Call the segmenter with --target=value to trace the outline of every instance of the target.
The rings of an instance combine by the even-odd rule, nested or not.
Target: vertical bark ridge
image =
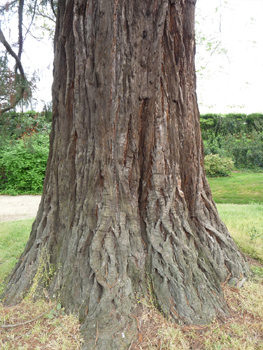
[[[134,316],[140,312],[137,299],[148,292],[148,278],[160,310],[168,317],[179,323],[208,323],[219,313],[227,313],[220,285],[230,273],[237,278],[248,272],[247,266],[224,225],[219,218],[204,172],[203,151],[195,89],[194,50],[194,1],[186,0],[109,1],[95,0],[60,0],[58,4],[58,17],[56,31],[53,94],[53,120],[51,136],[51,146],[41,204],[26,248],[10,277],[5,293],[5,303],[16,303],[29,290],[44,252],[56,271],[45,286],[51,297],[57,296],[68,311],[79,312],[85,342],[84,349],[126,349],[136,335],[137,327]],[[43,283],[39,282],[38,292],[43,291]]]

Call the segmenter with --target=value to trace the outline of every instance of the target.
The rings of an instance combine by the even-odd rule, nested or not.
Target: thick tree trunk
[[[129,346],[137,331],[135,316],[139,311],[137,299],[146,294],[150,283],[160,310],[168,317],[178,322],[202,324],[210,321],[219,313],[227,313],[221,290],[221,284],[230,275],[239,278],[248,273],[246,263],[219,217],[204,173],[202,144],[196,95],[194,60],[194,20],[195,0],[107,0],[59,0],[56,32],[53,95],[53,125],[51,135],[51,147],[41,204],[26,248],[12,274],[5,293],[5,303],[16,303],[29,289],[43,259],[47,259],[51,272],[40,279],[38,291],[45,287],[51,296],[59,298],[67,310],[79,312],[85,341],[84,349],[122,349]]]

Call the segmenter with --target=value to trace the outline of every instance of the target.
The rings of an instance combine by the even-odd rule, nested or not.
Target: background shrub
[[[252,114],[248,115],[242,114],[232,114],[224,115],[208,114],[200,117],[200,120],[204,145],[204,155],[217,154],[223,157],[231,157],[236,168],[242,170],[263,171],[263,114]]]
[[[17,113],[11,112],[1,115],[0,120],[0,137],[12,139],[17,139],[22,137],[25,135],[32,135],[33,133],[44,132],[50,132],[51,127],[51,123],[46,120],[49,116],[48,112],[42,113],[38,113],[34,111],[29,111],[24,113]]]
[[[45,133],[40,133],[30,136],[26,136],[6,146],[0,157],[0,191],[9,194],[34,193],[41,193],[42,191],[49,149],[49,136]]]
[[[0,193],[15,195],[15,194],[36,193],[42,193],[43,181],[45,174],[46,166],[49,150],[49,132],[51,127],[51,123],[47,122],[45,116],[32,111],[31,112],[14,114],[10,113],[4,114],[0,119]]]
[[[204,157],[204,164],[206,175],[212,177],[221,177],[230,176],[232,171],[234,168],[234,164],[231,158],[223,158],[216,154],[215,155],[211,154]]]

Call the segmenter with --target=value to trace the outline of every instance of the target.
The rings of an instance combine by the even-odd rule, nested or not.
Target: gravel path
[[[0,195],[0,222],[9,221],[13,221],[22,220],[30,218],[34,218],[36,216],[40,201],[41,197],[40,195],[30,195],[16,196]]]

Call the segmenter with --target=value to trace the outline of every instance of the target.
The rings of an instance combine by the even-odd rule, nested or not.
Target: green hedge
[[[0,192],[7,194],[38,193],[42,192],[44,178],[49,150],[49,134],[39,133],[32,136],[28,136],[6,146],[3,150],[0,157]]]
[[[49,132],[52,125],[47,122],[44,115],[32,111],[25,113],[9,113],[3,114],[0,119],[0,193],[5,194],[10,194],[41,193],[42,191],[49,149]]]
[[[249,114],[251,115],[239,114],[234,114],[222,115],[210,114],[202,115],[200,119],[205,155],[213,154],[217,154],[223,157],[231,157],[234,162],[236,168],[241,169],[249,169],[259,171],[263,171],[263,114]]]
[[[219,114],[206,114],[200,116],[200,123],[204,139],[208,130],[208,134],[213,133],[217,136],[218,134],[225,135],[229,135],[227,134],[236,135],[245,133],[249,134],[253,132],[263,132],[263,114],[255,113],[249,115],[245,114],[229,114],[225,115]]]

